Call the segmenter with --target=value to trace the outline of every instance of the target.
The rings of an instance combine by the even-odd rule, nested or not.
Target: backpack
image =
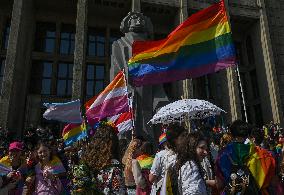
[[[230,156],[229,157],[229,158],[232,164],[231,173],[229,180],[229,182],[225,184],[225,189],[226,194],[241,195],[261,195],[261,191],[258,186],[255,180],[248,167],[244,164],[237,164],[233,162]]]
[[[164,179],[169,179],[169,181],[170,182],[166,183],[166,189],[170,188],[172,193],[174,193],[176,195],[180,195],[179,190],[178,182],[179,180],[178,175],[179,177],[179,172],[176,167],[176,165],[172,167],[169,167],[166,174],[168,174],[168,178],[166,178]],[[168,195],[167,193],[166,195]]]

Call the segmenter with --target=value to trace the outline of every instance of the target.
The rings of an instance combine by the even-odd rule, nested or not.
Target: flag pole
[[[133,110],[133,106],[131,105],[129,105],[133,103],[134,94],[130,94],[132,95],[132,103],[129,97],[127,95],[128,100],[129,112],[131,113],[132,121],[132,131],[131,136],[133,140],[134,137],[134,131],[135,127],[134,118],[134,114],[132,110]],[[126,75],[125,73],[125,69],[122,69],[124,75],[124,79],[127,86],[127,94],[129,94],[128,91],[128,85],[129,85],[128,81],[125,76]]]
[[[239,70],[238,64],[236,64],[236,69],[238,80],[239,85],[241,94],[241,98],[242,100],[244,113],[245,117],[245,121],[248,122],[247,112],[246,107],[246,103],[245,99],[244,94],[242,83]]]
[[[239,71],[238,62],[236,65],[236,70],[235,70],[237,74],[238,81],[240,89],[241,97],[242,100],[241,100],[243,104],[243,108],[245,117],[245,121],[248,122],[247,113],[246,106],[246,102],[244,96],[243,86],[241,80]],[[230,18],[229,11],[229,7],[228,0],[220,0],[223,1],[225,8],[228,21],[229,24],[231,29],[232,29],[231,27]]]

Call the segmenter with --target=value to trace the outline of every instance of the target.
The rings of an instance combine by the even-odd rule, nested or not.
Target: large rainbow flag
[[[62,132],[62,136],[64,140],[64,144],[67,146],[69,146],[78,141],[82,139],[87,137],[87,130],[85,122],[81,123],[83,124],[69,124],[65,126]]]
[[[275,173],[275,161],[271,153],[266,150],[256,146],[252,144],[232,143],[227,145],[225,149],[219,154],[216,160],[216,175],[226,183],[228,183],[230,179],[233,164],[242,165],[246,165],[250,171],[256,182],[260,190],[264,190],[270,185],[271,180]]]
[[[193,78],[201,76],[221,70],[235,64],[235,51],[231,35],[231,31],[223,0],[222,1],[211,6],[192,15],[172,32],[165,39],[157,41],[137,41],[133,43],[132,52],[133,57],[128,61],[130,79],[135,86],[140,86],[150,84],[155,84],[175,81],[189,78]]]
[[[107,117],[113,116],[121,113],[128,112],[129,110],[128,96],[126,82],[125,77],[123,71],[120,71],[109,85],[94,99],[92,104],[91,104],[86,112],[87,119],[89,124],[93,125],[97,122]]]

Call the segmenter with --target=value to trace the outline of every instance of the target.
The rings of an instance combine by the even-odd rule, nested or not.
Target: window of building
[[[2,84],[4,73],[5,59],[3,58],[1,59],[0,60],[0,93],[2,89]]]
[[[113,42],[117,40],[121,37],[121,33],[116,31],[112,31],[110,32],[109,45],[110,45],[109,48],[110,46],[109,50],[110,48],[109,55],[113,54],[112,53],[112,46]]]
[[[89,28],[88,31],[88,36],[87,51],[87,55],[89,56],[93,56],[104,57],[105,55],[105,43],[106,35],[105,30],[96,29],[92,28]]]
[[[71,25],[63,24],[61,29],[60,38],[60,54],[72,55],[74,53],[75,39],[75,29],[74,25]]]
[[[43,62],[42,66],[43,70],[42,75],[42,81],[41,94],[43,94],[47,95],[51,94],[52,82],[52,63],[50,62]]]
[[[3,49],[7,49],[8,45],[8,42],[10,30],[10,18],[6,23],[5,28],[3,33],[2,46]]]
[[[87,99],[94,96],[99,94],[104,88],[105,70],[105,66],[100,64],[87,64],[86,75],[86,93]]]
[[[257,74],[255,69],[249,72],[250,76],[250,77],[252,89],[253,95],[254,98],[258,98],[260,96],[258,84]]]
[[[57,81],[57,95],[60,96],[71,96],[72,94],[72,88],[73,70],[73,64],[71,63],[60,63],[58,64]]]
[[[35,50],[41,52],[53,53],[55,51],[56,37],[56,25],[53,23],[37,23],[36,26],[36,37],[35,46]]]
[[[243,62],[242,47],[241,42],[234,42],[235,47],[236,51],[236,56],[238,65],[242,67],[243,66],[245,65],[244,60]]]
[[[248,36],[246,40],[246,44],[247,54],[249,65],[255,65],[255,59],[253,47],[252,42],[251,36]]]
[[[48,61],[34,61],[33,63],[31,75],[30,92],[34,94],[39,94],[48,95],[52,94],[52,65],[53,67],[52,62]]]
[[[258,104],[253,106],[255,115],[255,124],[259,127],[261,127],[263,125],[263,121],[262,112],[261,104]]]

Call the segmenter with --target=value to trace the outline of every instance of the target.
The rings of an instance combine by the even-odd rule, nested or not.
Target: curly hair
[[[194,161],[200,168],[199,164],[200,165],[196,151],[196,149],[200,141],[205,140],[203,136],[200,133],[196,132],[192,132],[194,133],[186,133],[186,134],[182,139],[182,140],[177,146],[177,160],[176,167],[178,171],[187,161]]]
[[[135,138],[131,140],[126,150],[122,159],[122,162],[125,166],[125,168],[130,167],[132,163],[133,155],[134,151],[139,147],[141,146],[142,142],[142,140]]]
[[[234,138],[230,135],[232,134],[226,133],[221,137],[220,144],[221,148],[223,148],[227,146],[233,139]]]
[[[132,171],[132,163],[133,155],[137,148],[141,146],[142,142],[142,140],[135,138],[131,140],[126,150],[122,159],[122,163],[123,163],[125,167],[124,169],[125,179],[126,181],[131,179],[132,176],[133,178]]]
[[[112,126],[105,123],[106,124],[101,124],[97,129],[95,133],[93,138],[91,139],[89,144],[84,148],[83,149],[82,161],[86,163],[89,167],[95,171],[98,171],[110,165],[112,159],[116,159],[119,160],[119,143],[117,135],[115,130]]]
[[[200,174],[203,179],[204,174],[203,173],[202,167],[198,159],[197,153],[196,150],[197,147],[199,142],[205,139],[198,133],[196,132],[192,133],[184,132],[180,135],[178,139],[178,143],[176,147],[177,158],[175,166],[169,169],[169,173],[171,178],[172,183],[172,187],[174,191],[178,191],[178,185],[179,187],[178,180],[178,175],[179,171],[184,164],[189,161],[191,161],[195,163],[198,168]]]

